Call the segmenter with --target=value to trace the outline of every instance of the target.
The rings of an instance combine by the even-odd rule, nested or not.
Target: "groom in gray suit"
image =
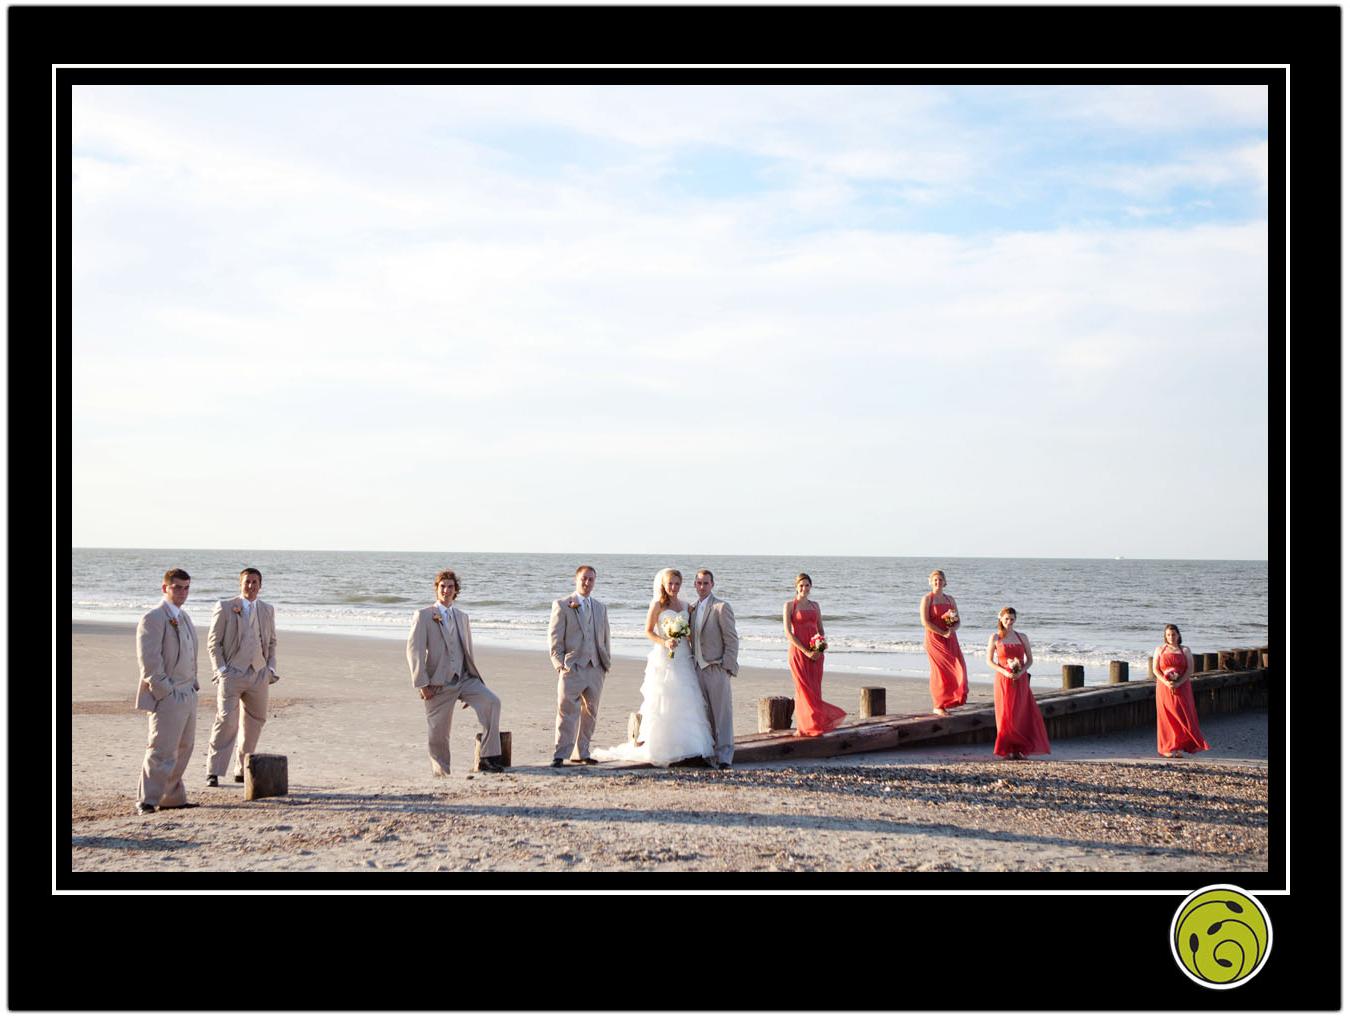
[[[136,813],[145,814],[165,809],[197,807],[188,801],[182,777],[189,763],[195,740],[197,700],[197,636],[192,621],[182,608],[190,592],[190,574],[178,567],[165,572],[161,588],[165,600],[139,620],[136,634],[139,677],[135,707],[149,713],[149,733],[137,795]]]
[[[561,767],[565,756],[575,751],[572,761],[577,764],[596,764],[589,751],[605,677],[610,668],[610,633],[606,605],[591,597],[596,577],[595,568],[583,564],[575,572],[575,593],[553,602],[549,629],[550,657],[558,676],[558,702],[552,767]]]
[[[700,599],[693,613],[691,636],[699,681],[708,709],[715,746],[713,763],[720,769],[729,769],[734,754],[734,735],[730,678],[738,672],[737,656],[739,641],[732,609],[728,603],[713,596],[714,576],[710,570],[700,569],[696,574],[695,587]]]
[[[280,679],[276,669],[276,636],[274,607],[258,598],[262,583],[261,572],[252,566],[240,571],[240,596],[216,603],[208,636],[208,653],[217,687],[217,709],[209,740],[207,785],[214,787],[233,761],[234,782],[244,782],[244,756],[255,752],[267,715],[271,685]],[[240,727],[241,705],[243,732],[235,754],[235,747]]]

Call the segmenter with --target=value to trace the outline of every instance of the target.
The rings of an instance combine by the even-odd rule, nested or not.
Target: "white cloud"
[[[698,466],[681,437],[711,448],[726,507],[756,543],[788,534],[768,524],[797,498],[801,463],[828,463],[839,516],[821,519],[823,531],[848,529],[848,500],[878,500],[904,510],[891,532],[923,508],[912,482],[925,437],[938,428],[952,452],[934,472],[952,503],[980,507],[987,437],[1002,430],[1005,388],[1024,393],[1016,424],[1048,466],[1080,453],[1058,435],[1122,391],[1147,408],[1198,377],[1187,421],[1219,407],[1223,384],[1265,356],[1265,222],[1218,226],[942,232],[870,224],[857,203],[877,178],[916,204],[972,187],[995,133],[969,124],[939,130],[952,111],[942,90],[526,90],[364,90],[240,109],[221,91],[162,104],[156,91],[77,91],[74,174],[75,533],[80,544],[221,545],[234,507],[204,499],[168,533],[146,534],[146,514],[174,511],[140,445],[166,432],[189,436],[192,454],[182,491],[212,493],[219,461],[238,452],[230,423],[250,423],[269,439],[248,462],[278,530],[253,544],[415,546],[434,540],[403,518],[446,499],[483,548],[542,548],[541,514],[579,477],[601,506],[582,545],[629,550],[642,540],[653,488]],[[1166,189],[1264,179],[1265,145],[1242,143],[1122,168],[1115,183],[1143,211]],[[762,190],[712,198],[667,189],[665,176],[682,145],[719,145],[794,168]],[[522,122],[580,134],[615,149],[594,165],[544,173],[519,161],[491,136],[457,138],[467,125],[513,132]],[[1135,421],[1105,426],[1096,441],[1106,455],[1131,463],[1141,441]],[[1037,525],[1052,544],[1057,522]]]

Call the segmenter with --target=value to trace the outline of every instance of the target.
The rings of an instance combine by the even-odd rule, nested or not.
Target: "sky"
[[[1267,559],[1268,553],[1268,113],[1266,88],[1229,86],[81,86],[74,89],[72,147],[72,545],[102,547]]]

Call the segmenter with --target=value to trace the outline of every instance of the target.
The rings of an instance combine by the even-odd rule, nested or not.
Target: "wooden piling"
[[[1219,669],[1218,654],[1216,651],[1211,653],[1203,653],[1204,664],[1203,671],[1208,672],[1212,672]]]
[[[510,767],[511,761],[512,735],[510,731],[499,731],[499,738],[501,750],[498,761],[504,767]],[[479,733],[475,736],[474,770],[478,770],[481,758],[481,745],[483,734]]]
[[[1218,652],[1218,659],[1217,668],[1222,671],[1235,671],[1242,668],[1242,653],[1237,650],[1230,649]]]
[[[778,696],[758,699],[758,718],[759,732],[768,732],[792,728],[792,717],[795,706],[794,699]]]
[[[286,795],[288,791],[288,760],[285,755],[262,753],[249,753],[244,756],[245,800],[253,800],[269,797]]]
[[[1084,686],[1084,669],[1083,665],[1064,664],[1062,668],[1062,685],[1063,689],[1069,689],[1080,688]]]
[[[886,712],[886,692],[884,687],[862,687],[860,691],[860,709],[859,714],[860,718],[870,718],[876,716],[884,716]]]
[[[1111,660],[1109,663],[1109,683],[1116,684],[1129,682],[1129,666],[1127,661],[1121,660]]]

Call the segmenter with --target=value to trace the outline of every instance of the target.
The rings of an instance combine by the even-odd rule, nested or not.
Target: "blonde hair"
[[[939,569],[935,569],[927,576],[930,582],[935,577],[941,576],[945,584],[946,580],[945,572]]]
[[[677,577],[683,580],[681,572],[674,568],[667,568],[660,573],[660,585],[659,602],[662,609],[668,608],[672,597],[667,587],[668,581],[673,577]]]

